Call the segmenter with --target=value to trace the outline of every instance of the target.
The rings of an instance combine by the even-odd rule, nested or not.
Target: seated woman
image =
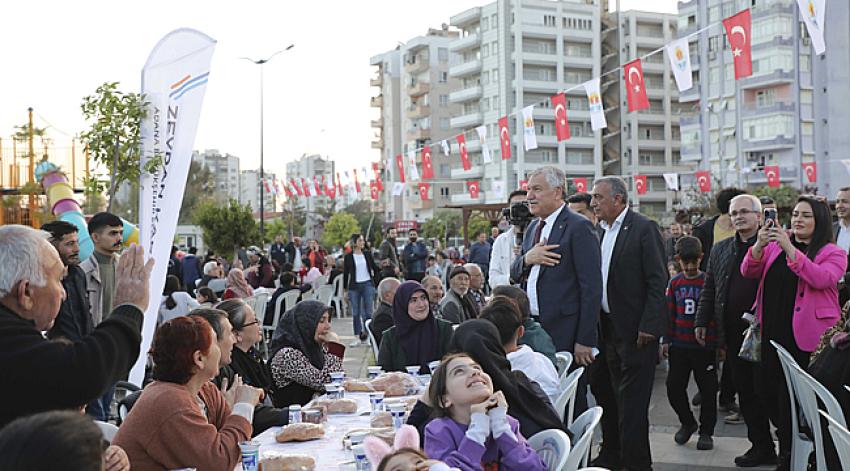
[[[236,386],[232,408],[225,397],[211,381],[218,373],[221,354],[214,331],[207,321],[199,317],[179,317],[163,324],[156,332],[150,352],[153,362],[153,382],[146,387],[112,442],[123,448],[129,457],[132,469],[137,471],[185,468],[190,467],[207,470],[232,471],[241,458],[239,442],[251,439],[251,424],[254,408],[261,398],[262,390],[246,385]]]
[[[253,290],[245,278],[243,271],[238,268],[232,268],[228,274],[227,281],[227,287],[224,292],[222,299],[227,300],[227,299],[238,298],[243,299],[253,296]]]
[[[205,286],[197,289],[196,299],[199,304],[199,307],[210,308],[219,302],[218,298],[214,291],[210,288]]]
[[[431,373],[428,366],[430,362],[440,360],[449,350],[453,329],[452,323],[433,317],[427,293],[420,283],[410,280],[400,284],[393,299],[393,314],[394,326],[383,333],[377,363],[386,371],[404,371],[407,366],[419,365],[421,374]]]
[[[343,371],[343,359],[345,348],[339,341],[338,335],[331,331],[329,307],[318,301],[309,300],[298,303],[295,307],[284,314],[274,334],[271,347],[272,352],[271,370],[275,385],[278,389],[275,394],[275,406],[284,407],[294,404],[304,405],[310,401],[316,393],[324,393],[324,385],[330,381],[330,373]]]
[[[185,291],[181,291],[179,279],[175,276],[169,275],[166,279],[163,296],[158,315],[158,325],[175,318],[186,315],[193,309],[199,307],[199,302],[194,299]]]
[[[446,357],[435,372],[428,391],[428,397],[436,417],[425,428],[424,448],[428,457],[465,471],[492,469],[524,471],[547,470],[546,466],[524,438],[517,420],[507,413],[513,411],[502,392],[495,392],[492,380],[474,360],[463,352]]]

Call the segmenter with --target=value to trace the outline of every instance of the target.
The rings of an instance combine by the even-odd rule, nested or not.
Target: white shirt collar
[[[838,219],[839,227],[843,230],[845,230],[850,229],[850,225],[845,224],[843,220],[842,219]]]
[[[566,204],[562,203],[560,207],[554,211],[544,220],[546,225],[546,226],[551,227],[557,219],[559,215],[562,211]]]
[[[602,228],[607,231],[612,228],[621,226],[624,220],[628,210],[627,206],[618,216],[610,227],[608,225],[605,221],[601,220],[599,223]]]

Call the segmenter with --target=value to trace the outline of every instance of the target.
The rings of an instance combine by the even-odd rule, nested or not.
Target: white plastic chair
[[[844,426],[826,412],[821,410],[820,413],[827,421],[829,431],[834,443],[841,465],[842,469],[850,470],[850,431]]]
[[[333,295],[329,304],[329,305],[333,304],[335,308],[337,318],[341,317],[345,317],[345,311],[344,313],[345,305],[343,281],[343,276],[339,275],[334,279],[332,284],[333,288]]]
[[[564,431],[555,429],[548,429],[539,432],[527,440],[529,444],[546,465],[549,471],[559,471],[563,468],[567,461],[571,446],[569,437]]]
[[[323,275],[316,278],[311,285],[313,290],[316,291],[321,287],[327,284],[328,280],[328,275]]]
[[[593,437],[596,429],[599,425],[603,411],[601,407],[596,406],[589,409],[579,416],[568,428],[572,434],[575,441],[573,446],[569,454],[568,459],[562,470],[565,471],[574,471],[578,470],[580,466],[587,466],[590,457],[590,453]]]
[[[314,299],[322,303],[327,306],[331,306],[332,300],[334,294],[334,290],[333,286],[326,284],[322,286],[315,292]]]
[[[561,420],[564,421],[566,412],[567,419],[565,423],[569,426],[572,422],[572,418],[574,409],[575,398],[579,380],[585,369],[584,367],[579,367],[561,380],[559,386],[559,394],[553,405]]]
[[[279,322],[281,315],[295,306],[301,294],[299,290],[295,289],[288,291],[281,295],[276,299],[272,323],[270,326],[263,325],[263,331],[270,339],[274,334]]]
[[[566,375],[573,361],[573,356],[571,352],[565,351],[560,352],[556,352],[556,367],[559,375],[559,379],[562,380]]]
[[[379,346],[376,340],[370,327],[373,319],[366,320],[364,325],[368,336],[368,340],[374,354],[375,359],[377,363],[379,351]]]
[[[827,413],[840,425],[846,428],[843,411],[840,405],[834,397],[826,388],[810,375],[795,364],[792,369],[796,378],[801,406],[807,421],[810,425],[815,442],[816,457],[819,469],[827,469],[823,466],[825,462],[822,431],[818,403],[818,398],[824,404]]]
[[[778,343],[772,340],[770,342],[777,352],[784,374],[790,399],[791,427],[791,469],[795,470],[802,469],[806,469],[808,465],[808,458],[813,448],[814,444],[807,436],[799,431],[799,421],[797,411],[797,402],[803,403],[799,396],[800,387],[797,383],[798,377],[794,371],[794,367],[799,368],[793,357]]]
[[[111,443],[117,433],[119,429],[116,425],[102,421],[94,420],[93,422],[100,428],[103,438],[106,442]]]

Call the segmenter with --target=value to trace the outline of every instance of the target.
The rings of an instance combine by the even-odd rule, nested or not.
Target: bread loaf
[[[320,424],[304,423],[296,423],[284,426],[277,434],[275,438],[277,442],[282,443],[292,441],[306,441],[316,439],[323,437],[325,433],[324,426]]]
[[[315,468],[315,458],[305,455],[283,455],[264,458],[259,462],[259,471],[313,471]]]
[[[357,403],[354,399],[344,398],[342,399],[318,399],[311,402],[309,407],[320,407],[325,408],[328,414],[352,414],[356,413],[358,408]]]
[[[391,372],[382,374],[370,382],[375,390],[384,392],[386,397],[401,396],[415,394],[418,388],[418,383],[412,376],[406,373],[398,372]]]

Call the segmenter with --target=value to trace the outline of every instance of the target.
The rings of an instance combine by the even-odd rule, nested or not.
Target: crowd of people
[[[527,189],[512,192],[506,203],[527,205],[532,221],[479,234],[467,251],[444,250],[409,229],[406,244],[397,243],[397,229],[389,228],[375,251],[362,234],[353,234],[337,260],[315,241],[276,239],[267,252],[248,246],[230,262],[210,252],[201,260],[195,248],[172,250],[149,359],[148,378],[109,447],[104,447],[89,418],[109,422],[115,384],[125,378],[140,353],[142,317],[147,307],[152,264],[140,246],[123,247],[121,219],[109,213],[96,213],[87,224],[95,248],[92,257],[80,261],[77,227],[61,221],[46,223],[40,231],[12,224],[0,229],[0,358],[8,382],[0,409],[0,469],[36,469],[58,456],[78,469],[233,469],[241,457],[238,444],[272,427],[288,424],[290,406],[308,404],[343,367],[346,350],[366,342],[371,332],[378,351],[376,362],[385,371],[406,371],[413,365],[433,379],[407,419],[418,446],[381,454],[375,470],[397,461],[426,462],[431,469],[546,469],[526,439],[543,430],[558,429],[570,434],[568,416],[554,407],[559,391],[556,351],[572,353],[570,369],[585,368],[577,387],[573,418],[587,410],[589,397],[603,409],[601,445],[591,464],[611,469],[651,470],[649,407],[657,366],[667,361],[666,396],[681,425],[670,439],[685,445],[696,433],[698,450],[712,450],[719,405],[728,424],[744,423],[751,448],[733,461],[739,467],[770,465],[790,470],[791,402],[773,340],[850,408],[850,401],[841,389],[850,377],[847,270],[850,245],[850,187],[835,194],[835,222],[826,198],[802,194],[786,216],[768,201],[731,187],[717,193],[717,215],[696,224],[679,219],[664,230],[631,207],[626,183],[616,176],[597,179],[589,193],[566,194],[566,175],[557,167],[542,167],[529,174]],[[330,326],[335,308],[302,296],[323,275],[330,281],[341,275],[356,340],[346,347]],[[258,314],[247,300],[262,289],[270,293],[272,310],[278,297],[297,289],[300,300],[274,323],[268,311]],[[827,469],[839,469],[834,445],[827,443]],[[261,348],[264,326],[275,327],[267,352]],[[691,399],[687,393],[691,375],[700,393]],[[29,442],[45,440],[44,453],[32,451]],[[748,342],[751,333],[760,333],[761,343]],[[771,423],[776,428],[778,450],[771,434]]]

